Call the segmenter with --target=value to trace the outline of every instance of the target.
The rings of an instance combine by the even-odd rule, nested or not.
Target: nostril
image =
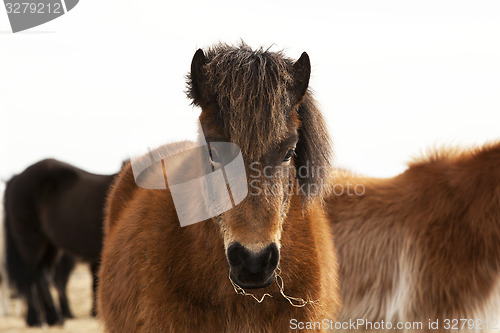
[[[242,264],[243,262],[243,255],[245,251],[245,250],[241,244],[237,242],[233,242],[228,248],[227,253],[227,257],[230,265],[233,266],[238,266]]]
[[[267,249],[269,253],[268,254],[268,261],[267,259],[268,264],[268,268],[273,269],[274,269],[277,267],[279,260],[279,251],[276,245],[276,243],[271,243],[268,247]]]

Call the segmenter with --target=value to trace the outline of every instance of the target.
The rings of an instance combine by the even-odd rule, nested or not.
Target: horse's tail
[[[9,184],[12,180],[7,183],[4,194],[4,228],[5,246],[6,266],[8,281],[11,288],[16,288],[19,293],[24,294],[27,286],[27,270],[25,266],[24,261],[14,238],[12,231],[12,223],[16,223],[12,219],[9,213]]]

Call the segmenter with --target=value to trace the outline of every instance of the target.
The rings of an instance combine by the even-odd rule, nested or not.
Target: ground
[[[13,299],[10,301],[11,309],[11,315],[4,317],[0,317],[0,333],[23,333],[27,332],[31,333],[42,332],[46,333],[59,332],[85,333],[98,332],[103,332],[101,325],[98,321],[90,316],[91,300],[91,276],[87,265],[79,264],[73,272],[68,285],[68,295],[71,308],[76,319],[66,320],[64,327],[59,327],[27,328],[25,323],[23,314],[25,310],[19,299]]]

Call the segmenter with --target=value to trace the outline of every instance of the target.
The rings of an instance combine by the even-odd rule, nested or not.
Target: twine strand
[[[255,299],[258,303],[262,303],[264,299],[266,296],[273,297],[273,296],[267,293],[264,294],[260,299],[258,298],[254,295],[250,293],[248,293],[241,287],[235,284],[230,275],[229,274],[229,279],[236,293],[237,294],[245,296],[250,296]]]
[[[276,283],[280,291],[280,294],[294,307],[298,307],[302,308],[309,304],[316,304],[320,302],[320,300],[305,300],[302,298],[294,297],[284,294],[284,282],[281,276],[281,271],[279,267],[275,270],[275,277]],[[243,288],[234,283],[229,273],[229,279],[237,295],[250,296],[255,299],[258,303],[262,303],[266,296],[274,297],[266,292],[261,298],[256,297],[254,294],[246,292]]]

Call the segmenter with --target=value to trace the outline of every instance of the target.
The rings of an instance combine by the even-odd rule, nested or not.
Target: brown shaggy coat
[[[418,321],[423,322],[423,331],[428,331],[428,321],[439,320],[439,331],[446,331],[447,321],[453,326],[453,319],[476,319],[475,327],[486,333],[487,319],[490,329],[493,324],[500,328],[500,142],[471,150],[440,151],[425,159],[412,163],[407,171],[396,177],[388,179],[379,179],[337,175],[337,182],[346,187],[361,184],[365,186],[365,193],[361,195],[333,195],[326,200],[341,264],[341,286],[344,307],[341,313],[340,320],[367,319],[371,321],[411,322]],[[457,327],[461,328],[464,323],[459,321]],[[464,331],[474,331],[465,326]]]

